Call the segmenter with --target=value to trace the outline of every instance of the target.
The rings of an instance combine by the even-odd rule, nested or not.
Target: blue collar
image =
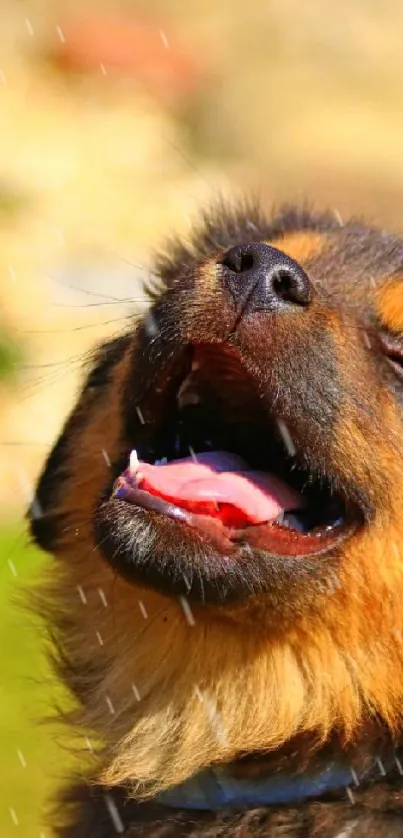
[[[176,808],[207,810],[216,810],[226,806],[249,807],[283,804],[288,804],[322,795],[327,792],[345,788],[350,785],[354,777],[353,772],[344,765],[333,762],[316,773],[306,773],[287,776],[276,774],[266,778],[242,779],[232,777],[224,767],[208,768],[188,780],[157,795],[155,799],[157,803]]]

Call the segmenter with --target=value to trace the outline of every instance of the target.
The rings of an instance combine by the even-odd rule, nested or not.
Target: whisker
[[[89,289],[83,288],[78,287],[64,281],[48,273],[48,278],[53,282],[63,287],[63,288],[72,290],[78,293],[81,293],[92,297],[96,297],[100,299],[104,299],[109,301],[120,302],[120,298],[109,295],[99,292],[95,292]]]
[[[77,326],[66,329],[59,329],[18,330],[25,334],[60,334],[73,333],[93,328],[97,328],[115,323],[121,323],[127,320],[132,319],[132,315],[129,315],[115,318],[99,323],[99,322]]]
[[[0,440],[0,447],[17,446],[28,446],[49,447],[52,445],[52,441],[42,441],[44,442],[36,441],[4,441]]]
[[[53,304],[55,308],[70,309],[84,309],[104,307],[118,305],[124,305],[128,303],[139,302],[145,298],[141,297],[136,298],[134,297],[125,297],[125,298],[103,302],[94,303],[76,304],[69,304],[57,303]]]

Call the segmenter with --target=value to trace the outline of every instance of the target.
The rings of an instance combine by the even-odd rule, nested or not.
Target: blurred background
[[[403,68],[401,58],[403,6],[399,0],[248,0],[247,4],[226,0],[110,0],[81,3],[65,0],[2,0],[0,11],[0,697],[0,837],[51,838],[42,807],[47,794],[68,769],[69,756],[57,746],[54,734],[36,722],[46,712],[52,686],[40,650],[40,632],[12,602],[20,587],[35,576],[45,560],[27,543],[22,519],[39,468],[71,404],[85,356],[98,339],[121,331],[131,310],[143,305],[141,286],[154,250],[172,230],[187,235],[198,209],[221,194],[235,201],[244,193],[258,195],[267,207],[285,200],[310,200],[319,207],[330,207],[341,221],[353,213],[399,230],[403,225]]]

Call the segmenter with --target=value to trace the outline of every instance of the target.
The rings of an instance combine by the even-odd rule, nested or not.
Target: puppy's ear
[[[76,403],[46,461],[38,482],[34,499],[28,511],[27,516],[31,535],[38,546],[52,553],[65,525],[65,517],[60,500],[62,489],[70,474],[75,447],[80,445],[80,432],[89,419],[94,401],[99,398],[101,391],[105,390],[113,377],[115,369],[130,344],[130,336],[124,335],[99,346],[91,358],[90,368]]]

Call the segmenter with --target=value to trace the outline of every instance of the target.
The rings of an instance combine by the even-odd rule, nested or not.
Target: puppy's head
[[[78,699],[80,722],[95,729],[103,744],[103,776],[106,782],[134,781],[146,794],[181,780],[206,764],[233,760],[245,753],[272,750],[299,733],[313,733],[321,741],[336,731],[344,741],[357,735],[369,718],[377,717],[397,732],[403,689],[401,590],[402,586],[401,525],[403,432],[403,244],[394,238],[352,222],[342,227],[333,218],[288,210],[270,222],[257,211],[230,212],[222,207],[206,217],[188,247],[172,241],[155,267],[160,279],[147,316],[126,334],[100,348],[80,397],[46,465],[36,493],[42,514],[31,521],[32,534],[40,545],[57,556],[48,603],[69,684]]]

